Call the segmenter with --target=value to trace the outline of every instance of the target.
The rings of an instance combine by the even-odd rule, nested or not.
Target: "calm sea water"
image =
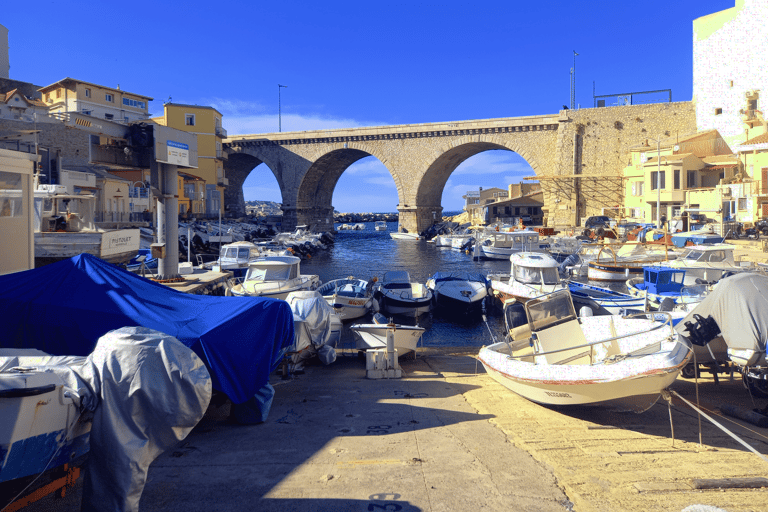
[[[486,274],[510,271],[510,261],[473,261],[472,256],[454,249],[439,247],[425,241],[393,240],[389,233],[397,230],[397,222],[391,222],[386,232],[374,230],[374,223],[365,223],[365,230],[355,231],[349,230],[337,232],[334,245],[327,250],[318,252],[310,259],[303,260],[301,265],[303,274],[317,274],[323,282],[350,276],[368,280],[376,277],[381,280],[385,272],[392,270],[408,271],[413,281],[425,283],[431,275],[438,271],[452,271],[463,270]],[[499,342],[503,337],[504,325],[501,312],[489,309],[486,324],[479,315],[472,317],[454,317],[443,315],[438,307],[429,313],[421,315],[417,319],[398,316],[394,320],[401,324],[418,325],[427,328],[422,340],[424,346],[472,346],[479,347],[492,343],[491,331]],[[370,322],[370,316],[346,323],[342,336],[342,348],[354,347],[354,338],[349,328],[350,324]]]

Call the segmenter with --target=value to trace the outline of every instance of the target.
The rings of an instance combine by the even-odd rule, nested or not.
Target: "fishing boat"
[[[679,338],[668,319],[662,322],[655,319],[658,314],[643,314],[624,317],[612,315],[577,317],[570,294],[566,289],[528,301],[525,306],[528,323],[510,330],[506,340],[482,348],[477,356],[490,376],[501,384],[526,399],[545,405],[564,405],[597,406],[626,411],[641,412],[649,409],[675,380],[691,357],[692,351],[689,344]]]
[[[674,304],[695,303],[701,302],[708,293],[710,288],[706,285],[697,285],[685,286],[686,268],[674,268],[659,266],[650,266],[644,268],[643,276],[629,279],[626,283],[627,288],[630,295],[646,299],[650,307],[657,309],[666,298]]]
[[[320,286],[317,290],[334,309],[339,318],[343,321],[356,319],[363,316],[373,309],[378,310],[378,304],[373,296],[373,286],[376,281],[367,281],[350,276],[346,278],[329,281]]]
[[[364,324],[355,324],[350,327],[356,338],[356,350],[363,350],[387,348],[387,333],[391,330],[394,334],[394,346],[399,357],[415,352],[419,341],[426,329],[417,325],[413,326],[400,324],[396,324],[379,313],[374,314],[372,323]]]
[[[452,271],[448,272],[438,272],[431,276],[426,283],[426,287],[431,290],[436,306],[452,312],[467,314],[478,313],[482,309],[483,301],[487,297],[490,286],[490,282],[486,276],[480,273],[463,271]]]
[[[374,225],[375,232],[376,231],[387,231],[387,225],[386,221],[376,221]]]
[[[405,271],[390,271],[385,273],[382,280],[374,285],[374,294],[382,309],[389,314],[398,314],[416,316],[428,312],[431,306],[433,294],[431,290],[421,283],[412,282],[409,273]]]
[[[285,299],[289,293],[296,291],[317,289],[321,283],[318,275],[301,274],[300,265],[301,259],[295,256],[264,256],[250,262],[244,278],[233,278],[228,281],[227,295],[236,296],[257,296],[280,299]]]
[[[646,307],[646,302],[644,297],[639,297],[607,288],[587,283],[572,280],[568,280],[567,285],[575,303],[584,300],[592,300],[602,309],[608,314],[615,315],[621,315],[628,311],[645,311]]]
[[[642,276],[644,267],[655,262],[664,262],[677,258],[677,253],[667,250],[665,246],[652,247],[642,244],[632,244],[621,248],[616,252],[612,252],[608,254],[598,253],[597,257],[587,263],[587,276],[590,281],[625,281],[630,278]]]
[[[522,304],[530,299],[565,287],[560,278],[558,271],[558,264],[556,260],[546,253],[528,252],[520,252],[509,256],[511,266],[509,274],[492,274],[488,277],[491,281],[492,294],[502,306],[508,299],[514,299]]]

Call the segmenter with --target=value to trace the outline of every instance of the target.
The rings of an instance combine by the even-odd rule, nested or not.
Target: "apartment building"
[[[161,125],[196,134],[198,142],[198,168],[185,170],[186,175],[200,178],[204,183],[195,183],[196,191],[195,201],[200,201],[200,212],[190,212],[192,216],[214,218],[223,212],[223,192],[228,183],[224,173],[224,159],[226,155],[223,150],[222,143],[227,134],[222,124],[222,114],[212,107],[206,106],[188,105],[176,103],[164,103],[164,116],[151,119]],[[186,207],[195,210],[197,203],[191,202]],[[202,198],[198,195],[202,193]]]
[[[39,89],[43,102],[47,107],[50,115],[63,119],[69,114],[78,113],[123,124],[127,124],[137,121],[144,121],[149,119],[149,103],[153,98],[121,90],[120,87],[112,88],[70,78],[69,77]]]

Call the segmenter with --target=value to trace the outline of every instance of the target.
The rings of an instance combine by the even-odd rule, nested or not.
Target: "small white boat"
[[[508,260],[511,255],[518,252],[545,252],[545,249],[541,245],[538,232],[531,230],[520,230],[516,231],[497,231],[486,232],[485,238],[478,245],[481,257],[488,259],[493,259]]]
[[[415,353],[419,341],[426,329],[417,325],[415,326],[396,324],[387,320],[382,314],[378,313],[373,316],[373,323],[365,324],[355,324],[350,327],[356,338],[356,349],[360,350],[377,349],[386,348],[387,344],[387,334],[390,329],[394,332],[394,347],[397,351],[398,357],[411,353]]]
[[[385,273],[383,279],[374,285],[374,296],[378,301],[382,309],[389,314],[398,314],[416,316],[426,313],[430,310],[433,294],[424,284],[412,282],[408,271],[390,271]]]
[[[347,278],[332,280],[321,285],[317,290],[334,309],[339,318],[344,321],[358,318],[366,314],[373,309],[378,310],[378,305],[373,297],[373,288],[374,282],[355,278],[351,276]]]
[[[691,358],[692,350],[689,343],[679,338],[666,315],[661,313],[636,315],[625,317],[610,315],[577,317],[568,290],[562,290],[528,301],[525,306],[528,323],[510,330],[506,341],[495,343],[480,350],[478,358],[491,376],[504,386],[530,401],[547,405],[579,405],[601,406],[625,411],[642,412],[652,406],[667,387],[671,385]],[[662,322],[655,319],[662,315],[667,319]]]
[[[289,293],[302,290],[315,290],[321,285],[319,276],[301,274],[300,267],[301,259],[295,256],[265,256],[250,262],[249,266],[244,278],[231,278],[225,294],[233,296],[257,296],[280,299],[285,299]]]
[[[482,274],[474,272],[457,271],[438,272],[429,278],[426,284],[427,288],[432,291],[435,302],[438,307],[444,308],[450,311],[468,314],[480,312],[484,300],[487,296],[490,283],[488,279]]]
[[[424,237],[422,237],[416,233],[398,232],[390,232],[390,238],[398,240],[420,240]]]
[[[244,276],[248,268],[250,262],[262,256],[261,251],[257,245],[250,242],[243,241],[239,241],[223,245],[220,250],[219,259],[206,263],[201,266],[207,269],[212,269],[215,267],[224,272],[232,272],[234,277],[239,278]]]
[[[376,221],[374,227],[375,231],[387,231],[387,225],[386,221]]]
[[[686,269],[684,284],[688,286],[698,284],[711,284],[715,283],[725,276],[739,272],[760,270],[753,262],[736,262],[734,256],[735,245],[723,243],[721,244],[699,245],[693,245],[685,247],[682,254],[672,261],[653,264],[675,268]]]

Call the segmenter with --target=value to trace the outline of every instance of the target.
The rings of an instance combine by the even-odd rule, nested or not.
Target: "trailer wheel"
[[[745,373],[743,376],[743,381],[744,385],[749,391],[752,396],[756,398],[768,398],[768,381],[761,379],[757,379],[749,376]]]
[[[682,369],[681,373],[684,378],[688,379],[692,379],[700,375],[700,371],[699,371],[694,363],[689,363]]]

